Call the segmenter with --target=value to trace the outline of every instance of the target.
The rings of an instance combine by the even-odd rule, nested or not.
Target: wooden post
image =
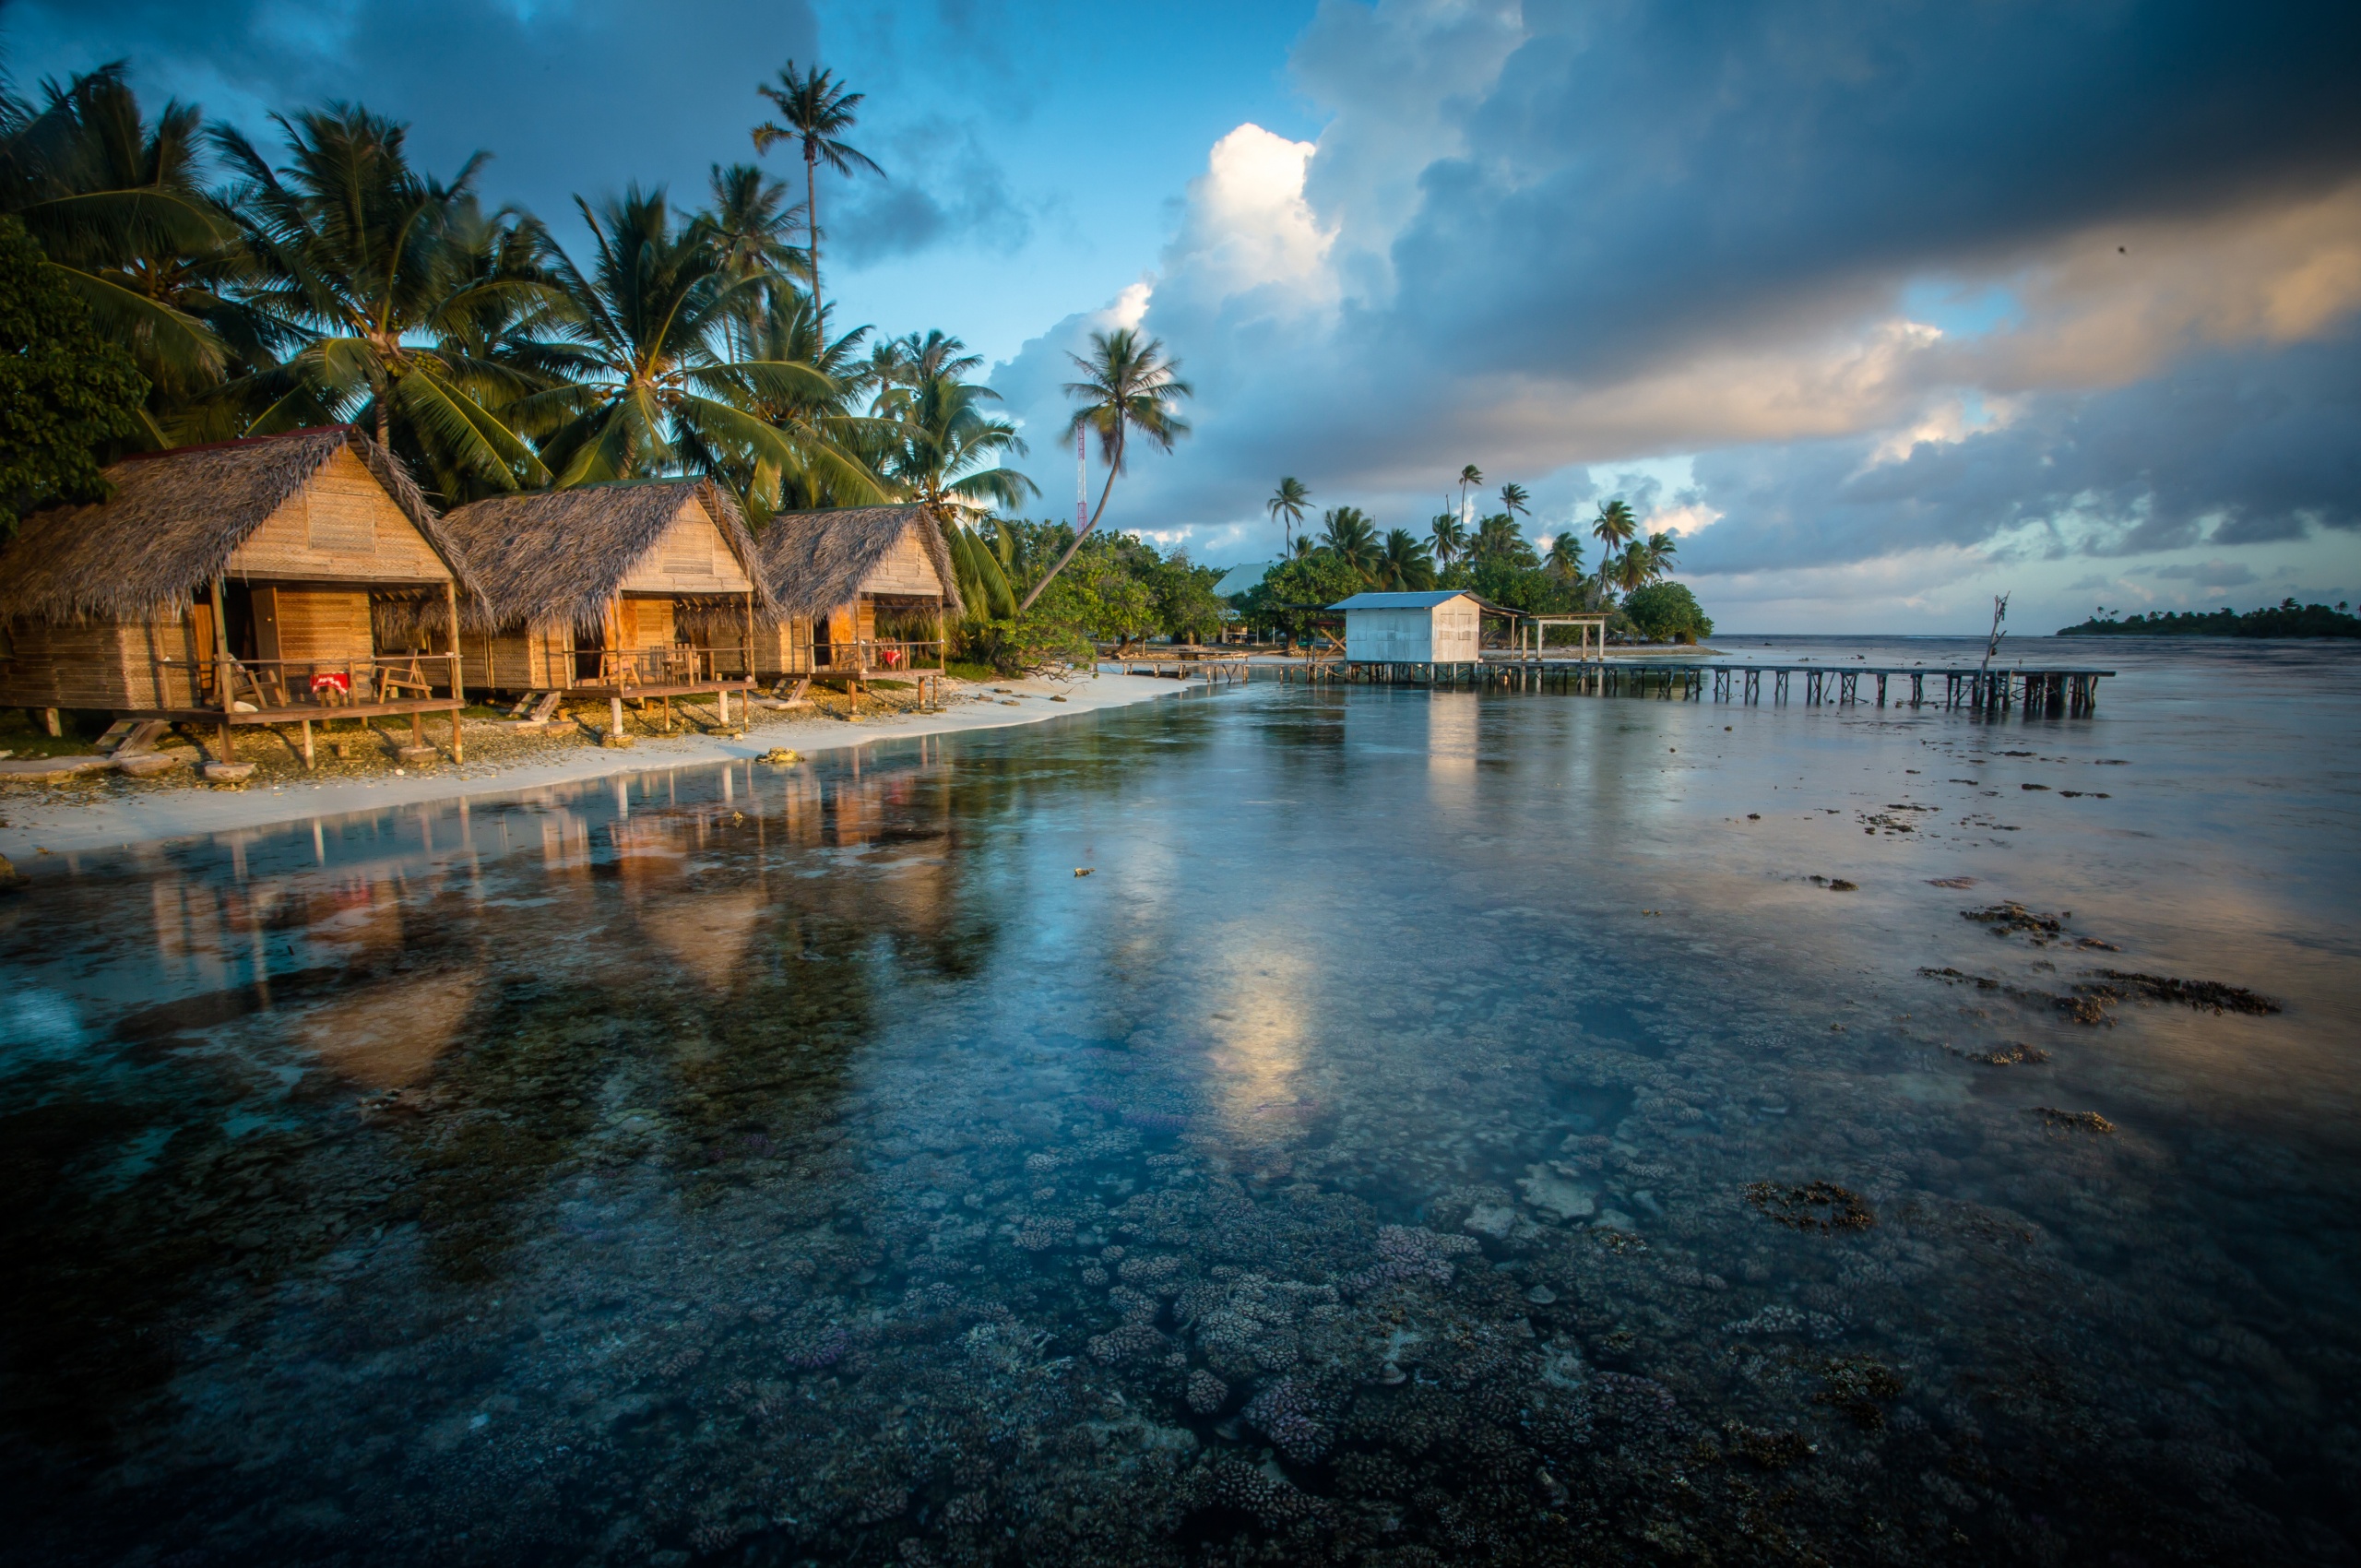
[[[313,769],[315,764],[312,721],[307,718],[301,720],[302,749],[303,758],[307,770]]]
[[[463,761],[463,744],[461,737],[461,710],[464,707],[464,663],[455,582],[445,581],[446,608],[451,637],[451,695],[456,705],[451,713],[451,753],[455,764]],[[489,684],[491,674],[488,656],[487,662],[487,679]]]
[[[611,723],[609,734],[619,739],[623,732],[623,706],[620,695],[611,696]]]
[[[220,722],[222,760],[227,764],[237,761],[231,717],[233,707],[232,683],[230,677],[224,583],[218,575],[211,582],[210,591],[216,648],[215,676],[222,717]]]
[[[48,707],[42,710],[42,719],[46,734],[52,738],[62,738],[62,724],[60,708]]]

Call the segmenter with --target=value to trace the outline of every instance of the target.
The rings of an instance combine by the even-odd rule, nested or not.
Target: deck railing
[[[330,712],[346,707],[433,700],[438,687],[447,695],[460,689],[461,656],[454,652],[365,656],[345,659],[155,659],[157,688],[160,693],[178,677],[172,672],[187,671],[190,703],[162,705],[237,710],[242,703],[255,710],[319,709]]]
[[[747,678],[747,652],[743,647],[673,645],[650,648],[599,650],[599,666],[596,679],[576,672],[576,683],[612,686],[694,684],[715,681]],[[580,650],[583,657],[592,650]]]
[[[836,673],[853,672],[887,674],[921,669],[933,670],[943,668],[944,641],[936,640],[872,639],[848,643],[836,643],[815,649],[814,668]],[[821,652],[826,654],[826,663],[818,662]]]

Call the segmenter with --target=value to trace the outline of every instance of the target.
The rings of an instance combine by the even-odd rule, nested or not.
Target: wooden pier
[[[2094,712],[2099,682],[2115,671],[2091,669],[1906,668],[1807,664],[1783,665],[1679,663],[1632,659],[1536,659],[1528,658],[1452,664],[1403,664],[1320,660],[1277,665],[1282,681],[1569,692],[1679,700],[1824,704],[1868,704],[2003,711]]]

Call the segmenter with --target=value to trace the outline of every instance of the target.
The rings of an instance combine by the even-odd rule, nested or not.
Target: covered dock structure
[[[565,699],[606,700],[610,708],[610,735],[621,735],[623,702],[661,702],[668,724],[674,698],[710,695],[729,723],[730,695],[753,686],[755,627],[777,612],[759,568],[757,550],[734,495],[711,479],[677,479],[619,482],[489,498],[454,510],[445,520],[484,602],[467,618],[464,644],[469,683],[517,696],[519,713],[545,719]]]
[[[896,505],[781,513],[765,525],[761,544],[762,573],[777,607],[773,623],[758,634],[755,669],[765,679],[819,681],[858,688],[877,676],[910,679],[922,687],[940,678],[947,664],[946,618],[963,612],[955,575],[942,528],[924,505]]]
[[[465,682],[457,650],[463,607],[475,603],[456,544],[399,461],[356,427],[338,425],[133,456],[107,469],[108,499],[30,516],[0,557],[0,624],[6,628],[0,704],[50,710],[104,710],[113,715],[118,753],[139,750],[173,724],[219,731],[219,761],[235,762],[238,727],[298,725],[305,763],[311,763],[314,721],[409,716],[413,746],[423,746],[423,716],[449,713],[453,757],[460,756]]]

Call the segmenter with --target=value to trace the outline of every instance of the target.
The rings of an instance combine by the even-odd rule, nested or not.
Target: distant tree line
[[[2084,623],[2058,629],[2059,636],[2198,636],[2260,638],[2361,638],[2361,618],[2350,613],[2348,604],[2342,601],[2332,609],[2323,604],[2300,605],[2290,596],[2278,604],[2240,613],[2226,607],[2216,612],[2153,612],[2126,616],[2104,611]]]

